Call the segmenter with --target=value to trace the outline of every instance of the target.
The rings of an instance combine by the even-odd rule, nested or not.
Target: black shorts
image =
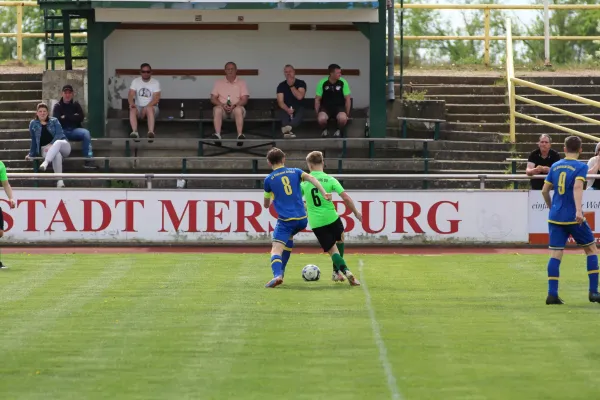
[[[3,231],[4,231],[4,221],[2,209],[0,207],[0,230]]]
[[[337,119],[338,114],[341,113],[346,113],[345,108],[345,106],[324,106],[322,105],[319,110],[319,112],[322,112],[327,114],[329,119]]]
[[[343,241],[344,226],[340,218],[328,225],[313,229],[314,234],[317,238],[320,245],[325,252],[329,250],[339,241]]]

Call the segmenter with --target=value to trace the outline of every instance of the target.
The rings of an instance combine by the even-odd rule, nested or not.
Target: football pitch
[[[263,286],[271,276],[267,252],[262,254],[206,253],[92,254],[2,254],[2,261],[11,268],[0,272],[0,391],[2,399],[329,399],[503,399],[596,399],[600,381],[596,366],[600,357],[597,328],[600,305],[588,303],[585,258],[579,254],[566,254],[561,269],[561,294],[566,306],[545,306],[547,255],[497,254],[421,256],[347,254],[346,258],[352,271],[364,283],[360,288],[330,281],[331,267],[327,255],[293,253],[283,285],[273,290]],[[303,282],[300,271],[305,264],[317,264],[323,271],[320,282]]]

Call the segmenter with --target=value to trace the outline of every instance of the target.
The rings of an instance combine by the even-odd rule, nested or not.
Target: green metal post
[[[516,161],[513,160],[511,163],[511,168],[512,174],[516,174],[517,172]],[[514,182],[513,183],[513,187],[514,189],[518,189],[518,182],[516,181]]]
[[[182,158],[182,174],[187,174],[187,160],[186,158]]]
[[[204,142],[200,141],[198,143],[198,149],[197,154],[199,157],[203,157],[204,156],[203,151],[203,143]]]
[[[400,86],[398,95],[402,100],[403,88],[403,70],[404,40],[404,34],[403,36],[404,31],[403,27],[404,19],[404,0],[401,0],[400,3],[401,7],[400,12]]]
[[[402,120],[402,136],[403,138],[407,138],[407,122],[406,120]]]
[[[104,173],[109,173],[110,171],[109,160],[107,157],[104,161]],[[107,187],[111,187],[111,181],[109,180],[106,181]]]
[[[372,159],[375,157],[375,152],[374,141],[369,141],[369,158]]]
[[[439,139],[440,129],[440,122],[435,122],[434,136],[434,140],[438,141],[437,140]]]
[[[89,129],[93,137],[104,137],[106,125],[105,106],[105,91],[106,81],[104,73],[104,44],[105,40],[119,24],[117,23],[99,23],[94,21],[93,13],[88,19],[87,35],[88,41],[88,69],[87,73],[88,77],[88,117]]]
[[[125,142],[125,157],[130,157],[131,155],[131,151],[130,142],[131,141],[127,140]]]
[[[72,59],[71,34],[70,21],[70,16],[68,11],[64,10],[62,12],[63,34],[63,43],[65,62],[65,70],[73,70]]]

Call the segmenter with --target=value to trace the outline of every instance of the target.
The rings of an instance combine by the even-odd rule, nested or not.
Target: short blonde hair
[[[313,165],[320,165],[324,163],[324,160],[322,152],[318,151],[313,151],[307,155],[306,160],[309,163]]]

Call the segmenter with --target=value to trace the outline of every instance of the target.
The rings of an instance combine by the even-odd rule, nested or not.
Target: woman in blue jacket
[[[44,103],[40,103],[37,107],[36,118],[31,121],[29,126],[29,130],[31,138],[31,145],[29,153],[25,159],[42,156],[46,158],[40,166],[40,171],[45,171],[50,163],[55,173],[62,173],[62,159],[68,157],[71,151],[71,147],[66,137],[58,120],[49,116],[48,106]],[[64,187],[64,181],[58,180],[57,187]]]

